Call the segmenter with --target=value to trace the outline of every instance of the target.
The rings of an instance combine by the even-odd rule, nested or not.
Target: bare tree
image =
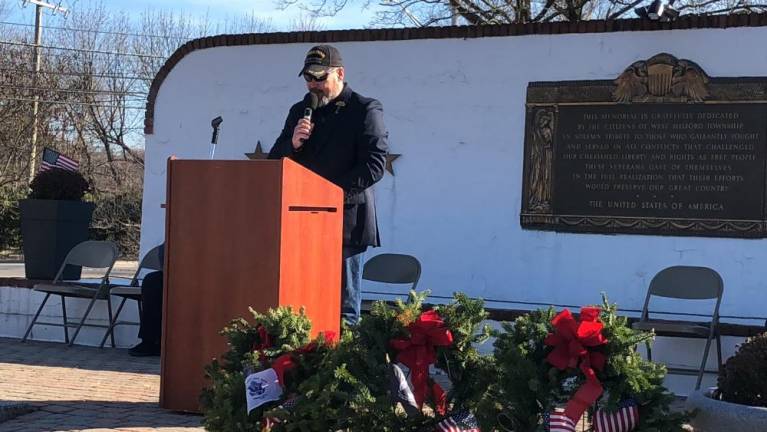
[[[36,79],[33,69],[34,33],[30,26],[8,23],[7,15],[11,7],[18,7],[17,0],[0,0],[0,39],[0,202],[16,200],[7,197],[25,193],[29,170],[32,102],[36,96],[40,102],[37,146],[51,147],[80,161],[80,170],[90,182],[97,207],[94,229],[104,238],[118,238],[123,249],[135,253],[137,246],[144,159],[143,138],[144,109],[152,80],[169,56],[184,43],[194,38],[223,33],[264,32],[270,29],[270,23],[251,13],[219,23],[200,17],[159,10],[148,10],[136,19],[121,12],[109,9],[99,0],[70,1],[68,17],[52,16],[46,18],[41,53],[41,71]]]
[[[23,168],[29,166],[29,139],[31,132],[31,105],[35,96],[40,99],[38,148],[45,146],[53,147],[81,161],[81,170],[91,182],[96,191],[140,190],[143,166],[143,131],[144,109],[152,79],[169,56],[184,43],[194,38],[223,33],[262,32],[270,30],[270,23],[251,13],[221,22],[214,22],[206,16],[200,17],[159,10],[148,10],[135,20],[121,12],[112,10],[98,0],[71,2],[70,13],[66,18],[50,16],[45,23],[40,74],[36,81],[31,67],[34,52],[32,28],[0,23],[0,185],[8,184],[23,187]],[[10,10],[12,0],[0,0],[0,19]]]
[[[46,92],[50,85],[47,79],[35,80],[30,66],[32,63],[31,36],[19,29],[5,29],[0,47],[0,187],[19,188],[26,184],[29,161],[29,145],[32,128],[32,101],[35,93],[45,98],[50,95]],[[51,135],[50,128],[42,128],[39,138],[41,143],[48,143],[55,139],[55,135]],[[55,109],[50,106],[42,105],[39,114],[41,118],[49,118],[55,115]]]
[[[374,26],[435,26],[455,24],[475,25],[559,21],[574,21],[594,19],[613,19],[625,17],[633,17],[633,9],[650,0],[378,0],[379,10],[371,23]],[[767,11],[767,2],[760,0],[677,0],[673,6],[682,13],[691,14],[711,14],[761,12]],[[278,0],[278,8],[297,7],[319,16],[335,15],[344,8],[355,6],[369,9],[372,0]]]
[[[320,22],[320,18],[318,15],[309,13],[302,13],[299,17],[291,21],[290,27],[292,31],[320,31],[325,29],[325,26]]]

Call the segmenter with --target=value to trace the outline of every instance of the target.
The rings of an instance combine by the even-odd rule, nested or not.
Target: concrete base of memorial
[[[26,287],[0,286],[0,337],[22,338],[45,295]],[[64,327],[35,325],[29,337],[30,340],[64,342]],[[120,325],[115,328],[115,342],[117,347],[124,348],[130,347],[138,343],[138,325]],[[52,295],[48,300],[40,315],[39,321],[55,323],[63,323],[62,316],[61,297]],[[83,327],[75,342],[78,345],[99,346],[107,328]],[[66,303],[69,321],[79,322],[90,300],[75,298],[67,298]],[[109,325],[106,301],[97,300],[85,324]],[[128,300],[119,316],[121,321],[138,322],[138,311],[136,302]],[[113,311],[115,311],[121,298],[112,296]],[[75,327],[70,327],[69,331],[70,339],[74,333]],[[104,347],[109,347],[109,339]]]

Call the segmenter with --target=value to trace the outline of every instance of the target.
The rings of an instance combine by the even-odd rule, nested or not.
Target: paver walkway
[[[62,343],[30,342],[22,343],[17,340],[0,338],[0,403],[28,402],[36,411],[0,423],[0,432],[17,432],[82,431],[94,432],[123,431],[202,432],[201,416],[171,412],[159,408],[160,357],[133,358],[123,349],[103,349],[78,346],[68,347]]]

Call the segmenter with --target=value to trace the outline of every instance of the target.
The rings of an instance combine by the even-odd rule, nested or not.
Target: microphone
[[[209,159],[213,159],[218,139],[219,127],[223,121],[222,117],[218,116],[211,121],[211,125],[213,129],[213,132],[210,147]]]
[[[314,111],[317,107],[319,102],[319,98],[317,94],[313,92],[309,92],[304,99],[305,105],[303,119],[311,121],[312,116]],[[303,143],[306,139],[299,139]]]
[[[317,107],[319,102],[319,98],[317,94],[313,92],[309,92],[305,98],[305,103],[306,105],[304,110],[304,114],[303,118],[311,121],[311,119],[313,112]]]
[[[221,116],[218,116],[211,121],[211,125],[213,129],[213,133],[211,143],[213,144],[217,144],[219,129],[218,129],[223,120]]]

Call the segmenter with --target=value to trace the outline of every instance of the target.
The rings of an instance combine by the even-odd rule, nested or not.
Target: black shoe
[[[142,341],[142,342],[130,349],[129,350],[129,355],[137,357],[156,356],[160,355],[160,344],[154,344]]]

